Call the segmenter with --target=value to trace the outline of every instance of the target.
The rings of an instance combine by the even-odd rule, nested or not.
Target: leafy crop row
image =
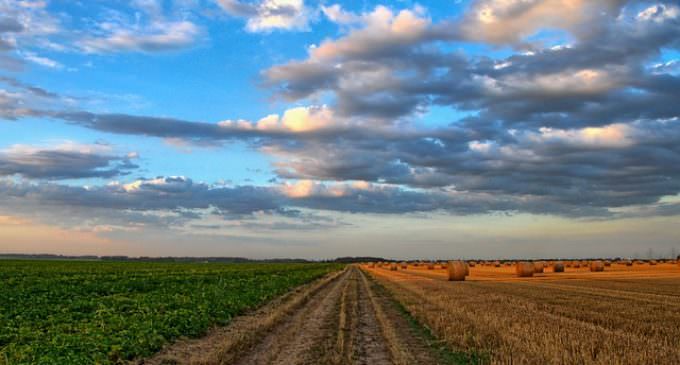
[[[0,261],[0,364],[112,364],[150,355],[170,341],[182,336],[193,337],[201,335],[211,326],[226,324],[233,317],[297,286],[338,268],[335,264],[211,264],[110,262]]]

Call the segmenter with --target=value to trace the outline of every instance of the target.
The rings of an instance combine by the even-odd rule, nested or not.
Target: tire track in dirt
[[[318,293],[300,310],[279,326],[273,329],[260,343],[233,364],[238,365],[269,365],[312,364],[318,362],[317,351],[335,334],[331,333],[337,314],[336,308],[340,305],[344,293],[349,283],[347,277],[353,274],[350,270],[340,276],[337,281]],[[328,351],[323,351],[322,355],[326,355]]]
[[[437,358],[431,354],[429,348],[422,338],[417,335],[407,320],[399,311],[388,293],[356,266],[350,266],[341,273],[327,277],[267,306],[250,315],[235,319],[231,325],[221,329],[214,335],[173,345],[152,358],[138,363],[145,364],[172,364],[215,365],[219,364],[250,365],[379,365],[438,364]]]

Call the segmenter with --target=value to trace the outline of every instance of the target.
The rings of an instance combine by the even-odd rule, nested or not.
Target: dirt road
[[[293,364],[369,364],[373,365],[392,364],[438,364],[437,360],[422,338],[418,336],[384,291],[380,288],[360,269],[351,266],[339,274],[303,288],[247,316],[239,318],[226,328],[217,329],[203,339],[180,342],[166,349],[153,358],[142,362],[146,364],[235,364],[240,365]]]

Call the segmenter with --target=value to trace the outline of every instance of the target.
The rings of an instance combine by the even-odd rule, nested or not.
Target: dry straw
[[[555,262],[553,265],[553,271],[556,273],[565,271],[565,266],[563,262],[559,261],[560,262]]]
[[[536,262],[534,262],[534,273],[543,273],[544,271],[545,266],[544,262],[540,261]]]
[[[518,262],[516,265],[516,272],[517,276],[522,277],[532,277],[534,273],[534,264],[530,262]]]
[[[448,266],[448,281],[464,281],[466,276],[469,269],[467,264],[461,261],[449,261]]]
[[[604,265],[603,261],[597,260],[595,261],[591,261],[590,264],[590,271],[593,272],[599,272],[604,271],[605,266]]]

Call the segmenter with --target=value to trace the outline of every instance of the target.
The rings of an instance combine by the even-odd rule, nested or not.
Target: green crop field
[[[223,264],[57,261],[18,261],[0,261],[0,364],[111,364],[151,355],[165,344],[181,336],[194,337],[203,334],[210,326],[227,324],[231,318],[295,287],[341,267],[333,264]]]

